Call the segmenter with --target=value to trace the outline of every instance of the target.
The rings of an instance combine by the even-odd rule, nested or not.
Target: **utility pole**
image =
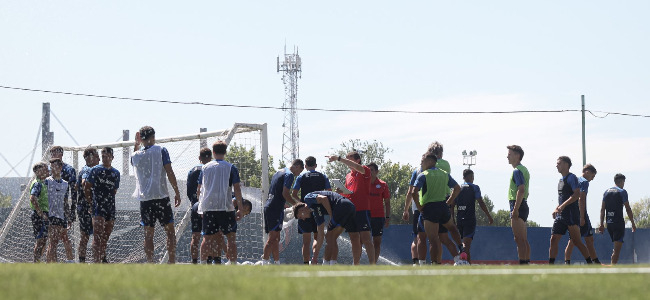
[[[54,133],[50,131],[50,103],[46,102],[47,103],[43,103],[42,110],[41,132],[42,134],[42,157],[49,157],[49,148],[53,145],[54,141]]]
[[[285,112],[283,128],[282,160],[289,166],[294,159],[299,158],[299,140],[298,119],[296,110],[297,106],[297,93],[298,79],[301,78],[301,59],[296,48],[292,54],[286,54],[286,44],[285,49],[284,60],[281,62],[278,55],[277,60],[277,73],[282,72],[282,78],[285,88],[285,100],[283,106]]]
[[[581,95],[581,99],[582,107],[581,111],[582,113],[582,150],[583,162],[583,166],[586,165],[586,151],[585,132],[585,99],[584,95]]]

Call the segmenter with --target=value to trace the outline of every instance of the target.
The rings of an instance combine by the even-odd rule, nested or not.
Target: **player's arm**
[[[456,183],[453,187],[453,191],[449,197],[446,202],[447,205],[452,206],[455,204],[455,200],[458,195],[459,195],[460,191],[460,186],[457,184]]]
[[[174,189],[175,195],[174,200],[175,198],[175,207],[176,207],[180,206],[181,200],[176,178],[174,172],[170,163],[164,165],[164,168],[167,175],[169,181],[173,189]]]
[[[389,225],[391,210],[390,197],[388,197],[383,199],[384,203],[385,213],[385,227],[387,228]]]
[[[411,195],[412,191],[412,186],[409,185],[406,196],[405,200],[404,209],[403,213],[402,218],[404,221],[408,221],[409,217],[409,211],[413,200]]]
[[[339,161],[354,170],[363,174],[365,174],[365,170],[364,170],[363,166],[353,161],[338,155],[334,155],[330,156],[326,156],[329,160],[329,162],[338,161]]]
[[[311,257],[312,264],[316,264],[318,260],[320,250],[322,247],[324,241],[325,233],[325,222],[324,222],[317,226],[317,230],[316,241],[313,246],[312,249],[312,259]]]
[[[584,226],[586,221],[585,219],[586,209],[586,201],[587,193],[581,190],[579,196],[579,201],[578,199],[580,214],[580,226]]]
[[[290,189],[285,186],[283,186],[283,188],[282,195],[286,202],[291,203],[289,204],[294,205],[298,203],[298,201],[295,201],[291,194]]]
[[[555,218],[555,216],[563,211],[567,206],[576,201],[580,198],[580,192],[579,188],[575,188],[577,189],[574,189],[573,193],[570,198],[569,198],[556,208],[553,213],[553,217]],[[582,215],[582,211],[581,213],[581,217],[585,217],[583,216]]]
[[[235,198],[237,202],[237,206],[236,219],[238,222],[244,216],[243,211],[243,205],[241,187],[240,182],[238,182],[233,184],[233,189],[235,194]]]
[[[41,192],[42,186],[40,183],[36,183],[30,192],[31,192],[30,201],[36,212],[38,214],[42,217],[41,218],[47,219],[47,217],[44,213],[41,207],[39,206],[37,194],[38,196]]]
[[[86,180],[83,185],[84,185],[84,194],[87,201],[90,206],[92,206],[92,188],[93,184],[90,181]]]
[[[296,203],[300,202],[300,198],[298,194],[299,190],[300,189],[291,189],[291,198],[292,198],[294,203]]]
[[[524,184],[520,184],[517,188],[517,190],[515,204],[512,211],[511,216],[512,219],[517,219],[518,217],[519,209],[523,201],[523,200],[525,193],[525,186]]]
[[[636,231],[636,227],[634,219],[633,213],[629,204],[629,202],[625,202],[624,204],[626,211],[628,217],[631,223],[632,227],[632,232],[634,232]]]
[[[492,225],[493,223],[493,219],[482,197],[480,197],[475,200],[478,202],[481,209],[484,212],[488,219],[489,225]]]
[[[422,210],[422,207],[419,200],[419,194],[420,188],[416,186],[412,186],[410,189],[411,193],[410,196],[411,194],[412,199],[416,206],[416,209],[420,211]]]
[[[331,206],[329,200],[327,196],[319,195],[318,195],[316,199],[318,204],[321,204],[325,209],[330,217],[330,218],[334,218],[333,217]]]
[[[140,133],[138,130],[135,134],[134,151],[135,152],[137,152],[139,150],[142,143],[142,139],[141,138]]]
[[[599,229],[598,229],[600,233],[603,233],[604,231],[604,221],[606,209],[605,208],[605,201],[602,201],[601,209],[600,214],[600,222]]]

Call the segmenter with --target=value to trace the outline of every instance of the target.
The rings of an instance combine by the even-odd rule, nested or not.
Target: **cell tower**
[[[301,78],[301,59],[298,53],[298,49],[294,47],[294,53],[290,54],[286,54],[286,44],[284,53],[285,52],[283,61],[281,62],[279,56],[277,58],[277,73],[282,72],[282,79],[285,89],[285,100],[283,106],[284,113],[283,132],[282,157],[282,161],[289,165],[295,159],[299,158],[299,141],[298,118],[296,110],[297,104],[298,78]]]

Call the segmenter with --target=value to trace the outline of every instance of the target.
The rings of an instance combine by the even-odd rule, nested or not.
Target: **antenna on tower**
[[[282,62],[278,56],[277,60],[277,72],[282,74],[282,80],[284,84],[285,92],[285,100],[283,105],[284,117],[283,128],[282,161],[289,166],[291,162],[299,157],[299,141],[298,118],[296,110],[297,104],[298,79],[301,78],[301,59],[298,53],[298,48],[294,46],[294,53],[290,54],[286,54],[286,42],[285,44],[285,52]]]

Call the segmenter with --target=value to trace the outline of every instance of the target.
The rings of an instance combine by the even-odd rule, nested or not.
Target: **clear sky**
[[[189,3],[174,1],[3,1],[0,5],[0,85],[127,97],[225,104],[281,106],[285,98],[281,76],[276,73],[276,57],[298,45],[303,63],[303,75],[299,82],[299,108],[363,109],[426,111],[480,111],[580,109],[580,95],[585,95],[588,110],[650,115],[649,98],[650,2],[646,1],[494,1],[363,1],[202,1]],[[552,211],[557,204],[557,156],[568,155],[574,160],[573,173],[581,173],[581,117],[579,112],[544,114],[486,115],[389,114],[300,111],[299,118],[301,156],[314,155],[320,160],[348,139],[377,140],[393,150],[388,159],[416,165],[429,142],[442,141],[455,178],[462,179],[462,150],[477,150],[476,181],[499,209],[507,209],[506,192],[512,169],[506,158],[508,144],[520,144],[526,152],[523,162],[531,171],[530,219],[550,227]],[[23,176],[29,168],[27,159],[19,163],[33,148],[40,120],[42,102],[50,102],[54,113],[81,145],[116,141],[124,128],[134,131],[147,123],[157,129],[159,137],[191,133],[205,126],[210,130],[229,128],[234,122],[269,123],[271,155],[281,157],[283,111],[275,110],[243,109],[135,102],[24,92],[0,89],[2,140],[0,151]],[[603,191],[613,185],[613,174],[620,172],[628,176],[626,187],[633,202],[650,195],[643,182],[649,182],[650,138],[646,133],[650,118],[614,116],[599,118],[587,114],[587,159],[600,171],[590,187],[588,210],[595,227]],[[57,144],[74,145],[57,121],[51,120]],[[6,162],[0,159],[0,176],[17,176]]]

